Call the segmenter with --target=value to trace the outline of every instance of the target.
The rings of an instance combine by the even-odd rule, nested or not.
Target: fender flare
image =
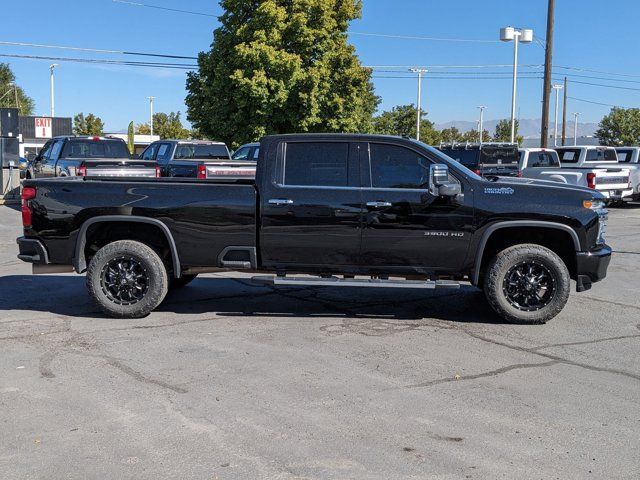
[[[73,264],[76,272],[81,273],[86,270],[87,266],[84,252],[86,244],[86,234],[89,228],[97,223],[112,222],[142,223],[158,226],[164,234],[170,248],[174,272],[174,276],[178,279],[181,275],[181,266],[174,238],[168,227],[160,220],[145,217],[121,215],[108,215],[89,219],[82,224],[77,237]]]
[[[551,228],[563,231],[570,234],[576,252],[581,251],[580,242],[579,238],[574,229],[564,224],[554,222],[525,220],[517,220],[513,221],[503,221],[490,225],[483,233],[476,253],[473,273],[471,281],[472,285],[478,285],[483,254],[487,243],[491,235],[498,230],[513,227],[528,227]]]

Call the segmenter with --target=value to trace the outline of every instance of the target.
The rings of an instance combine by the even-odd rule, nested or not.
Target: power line
[[[112,0],[114,3],[127,4],[127,5],[143,7],[156,9],[180,13],[217,18],[217,15],[209,14],[201,12],[190,11],[171,8],[148,4],[142,3],[123,0]]]
[[[598,102],[569,96],[566,98],[573,100],[592,104],[610,107],[619,107],[619,105],[616,105]]]
[[[40,48],[45,48],[78,51],[100,53],[145,56],[165,58],[198,60],[196,59],[199,57],[166,54],[162,54],[142,52],[137,52],[114,50],[90,48],[42,44],[38,44],[23,42],[18,42],[0,41],[0,45],[18,46]]]
[[[350,30],[346,32],[351,35],[356,35],[372,37],[391,38],[396,39],[413,40],[436,41],[466,43],[500,43],[500,40],[474,39],[455,38],[447,37],[437,37],[415,36],[404,35],[386,34],[379,33],[357,32]]]
[[[48,60],[74,62],[79,63],[102,64],[122,65],[131,66],[162,68],[169,68],[191,70],[198,67],[197,65],[168,63],[150,62],[127,61],[121,60],[95,59],[67,57],[42,56],[14,54],[0,54],[0,57],[16,58],[38,60]]]

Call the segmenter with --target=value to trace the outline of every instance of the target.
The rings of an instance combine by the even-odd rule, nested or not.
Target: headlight
[[[605,243],[604,236],[606,232],[607,227],[608,215],[608,211],[605,207],[605,202],[601,199],[593,199],[589,200],[583,200],[583,207],[590,209],[596,212],[598,216],[598,233],[596,242],[598,245],[602,245]]]
[[[602,210],[604,209],[606,214],[605,204],[604,200],[600,199],[592,199],[590,200],[584,200],[583,203],[583,207],[586,208],[591,209],[595,211]]]

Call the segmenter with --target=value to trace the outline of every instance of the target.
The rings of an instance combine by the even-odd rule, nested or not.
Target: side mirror
[[[461,185],[456,182],[451,182],[449,179],[449,169],[447,165],[439,164],[434,164],[430,166],[429,181],[429,193],[434,196],[445,197],[455,197],[461,193]]]

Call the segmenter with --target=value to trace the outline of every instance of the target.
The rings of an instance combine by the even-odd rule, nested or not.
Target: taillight
[[[593,172],[589,172],[591,173],[587,173],[587,184],[588,188],[595,189],[595,184],[596,174]]]
[[[518,177],[522,177],[523,175],[521,170],[518,170],[516,176]]]
[[[21,194],[22,204],[21,208],[23,227],[26,228],[31,227],[32,221],[32,212],[29,205],[28,201],[36,197],[36,187],[24,187]]]
[[[205,179],[207,178],[207,174],[206,165],[202,164],[199,164],[197,167],[197,178],[200,179]]]
[[[156,166],[155,169],[155,176],[156,178],[160,178],[161,176],[161,168],[158,166]]]
[[[84,177],[88,174],[87,173],[86,165],[82,165],[78,167],[77,166],[76,175],[79,176]]]

